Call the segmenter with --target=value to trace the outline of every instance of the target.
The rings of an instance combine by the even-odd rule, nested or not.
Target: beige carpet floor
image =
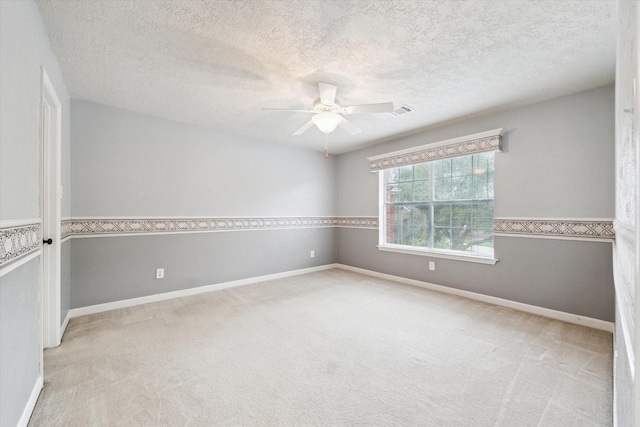
[[[31,420],[30,426],[333,426],[604,426],[612,424],[612,336],[608,333],[461,298],[336,269],[72,319],[60,347],[45,351],[45,384]]]

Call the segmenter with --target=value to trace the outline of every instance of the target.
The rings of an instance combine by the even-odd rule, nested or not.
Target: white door
[[[61,146],[61,103],[43,66],[41,76],[41,188],[41,210],[43,246],[41,265],[41,320],[42,346],[46,348],[59,346],[61,340],[60,297],[61,266],[60,255],[60,190],[61,162],[60,158]]]

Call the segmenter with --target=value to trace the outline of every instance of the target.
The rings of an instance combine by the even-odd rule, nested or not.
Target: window
[[[380,213],[379,250],[422,255],[491,264],[495,264],[498,260],[494,258],[493,224],[494,212],[494,154],[502,150],[502,128],[483,132],[369,157],[371,172],[379,173],[380,191]]]
[[[381,246],[464,255],[479,257],[493,258],[494,166],[494,152],[482,152],[476,154],[447,158],[385,169],[380,171],[382,190]]]

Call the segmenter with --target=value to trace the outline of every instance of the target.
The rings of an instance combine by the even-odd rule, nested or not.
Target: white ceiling
[[[322,151],[326,142],[330,152],[341,153],[463,116],[545,100],[603,85],[614,81],[615,59],[615,1],[519,1],[515,0],[459,1],[450,0],[286,1],[194,1],[98,0],[84,1],[42,0],[37,3],[72,97],[253,137],[263,141],[294,145]],[[310,114],[264,111],[263,107],[309,109],[318,96],[317,81],[338,84],[337,99],[344,105],[392,101],[396,107],[406,103],[416,111],[397,117],[388,114],[348,116],[363,132],[352,137],[339,128],[327,137],[314,127],[301,136],[293,137],[292,133],[310,119]]]

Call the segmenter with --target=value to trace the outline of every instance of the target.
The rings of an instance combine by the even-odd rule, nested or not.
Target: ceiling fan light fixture
[[[329,112],[322,112],[315,115],[312,118],[313,123],[317,126],[319,130],[326,134],[328,134],[334,131],[338,125],[342,118],[339,114],[333,112],[327,111]]]
[[[336,103],[336,98],[337,86],[323,82],[319,82],[318,86],[320,97],[313,102],[313,109],[309,110],[271,108],[263,108],[263,110],[271,110],[310,113],[314,114],[309,121],[292,133],[292,136],[297,136],[302,134],[314,125],[322,132],[327,135],[332,132],[339,126],[350,135],[356,135],[362,131],[342,115],[361,114],[392,113],[393,109],[393,102],[387,102],[371,104],[353,105],[346,107],[342,107]]]

